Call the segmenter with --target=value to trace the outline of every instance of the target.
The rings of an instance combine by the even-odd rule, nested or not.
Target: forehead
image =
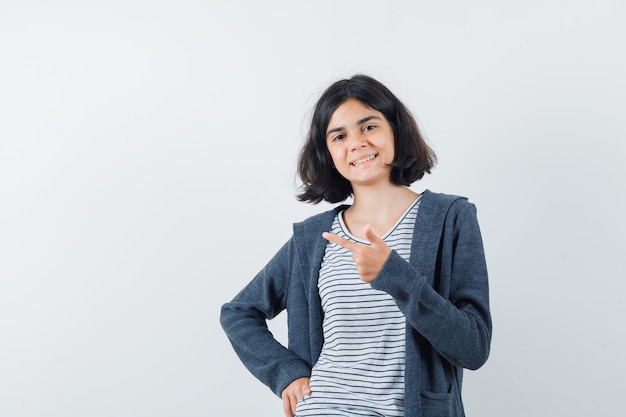
[[[347,127],[359,123],[359,121],[365,118],[373,116],[378,117],[385,120],[384,116],[376,110],[355,99],[348,99],[336,108],[332,114],[328,124],[327,130],[328,130],[340,127]]]

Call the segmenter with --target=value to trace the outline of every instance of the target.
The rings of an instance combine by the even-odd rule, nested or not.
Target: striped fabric
[[[403,416],[405,324],[405,319],[390,296],[383,292],[372,289],[370,285],[360,280],[349,250],[329,242],[322,263],[318,283],[324,314],[323,330],[324,334],[324,343],[321,355],[313,369],[310,384],[312,394],[299,402],[296,417],[315,416]],[[419,197],[406,211],[388,233],[381,238],[408,261],[414,225],[419,206]],[[342,220],[342,213],[339,213],[333,224],[331,232],[344,238],[364,244],[369,243],[351,235]]]

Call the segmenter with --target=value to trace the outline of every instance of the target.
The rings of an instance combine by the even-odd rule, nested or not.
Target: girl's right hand
[[[304,377],[295,380],[284,389],[281,395],[283,403],[283,409],[286,417],[293,417],[295,414],[298,401],[306,395],[310,395],[311,393],[309,385],[310,378]]]

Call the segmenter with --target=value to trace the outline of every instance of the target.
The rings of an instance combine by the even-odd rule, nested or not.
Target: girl
[[[285,416],[464,416],[461,393],[463,368],[476,369],[484,364],[489,354],[492,328],[489,308],[487,271],[475,206],[462,197],[410,190],[409,186],[431,170],[437,158],[423,139],[410,112],[385,86],[368,76],[360,75],[331,84],[316,104],[309,133],[299,158],[298,173],[303,183],[300,201],[340,203],[352,195],[353,204],[340,206],[293,225],[293,235],[260,272],[234,299],[221,308],[221,323],[238,356],[250,371],[282,398]],[[288,311],[288,348],[275,341],[265,322],[284,310]]]

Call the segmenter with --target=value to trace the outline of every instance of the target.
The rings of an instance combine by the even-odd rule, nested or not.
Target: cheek
[[[332,163],[333,167],[335,167],[339,164],[341,157],[340,153],[336,150],[331,151],[329,150],[328,152],[330,156],[330,159]]]
[[[378,149],[379,149],[380,155],[383,158],[379,158],[379,162],[386,165],[392,163],[394,159],[395,155],[394,148],[393,144],[385,143],[383,144],[381,143]]]
[[[392,137],[392,139],[388,144],[387,158],[385,158],[389,160],[385,162],[391,163],[394,161],[395,157],[395,142]]]

